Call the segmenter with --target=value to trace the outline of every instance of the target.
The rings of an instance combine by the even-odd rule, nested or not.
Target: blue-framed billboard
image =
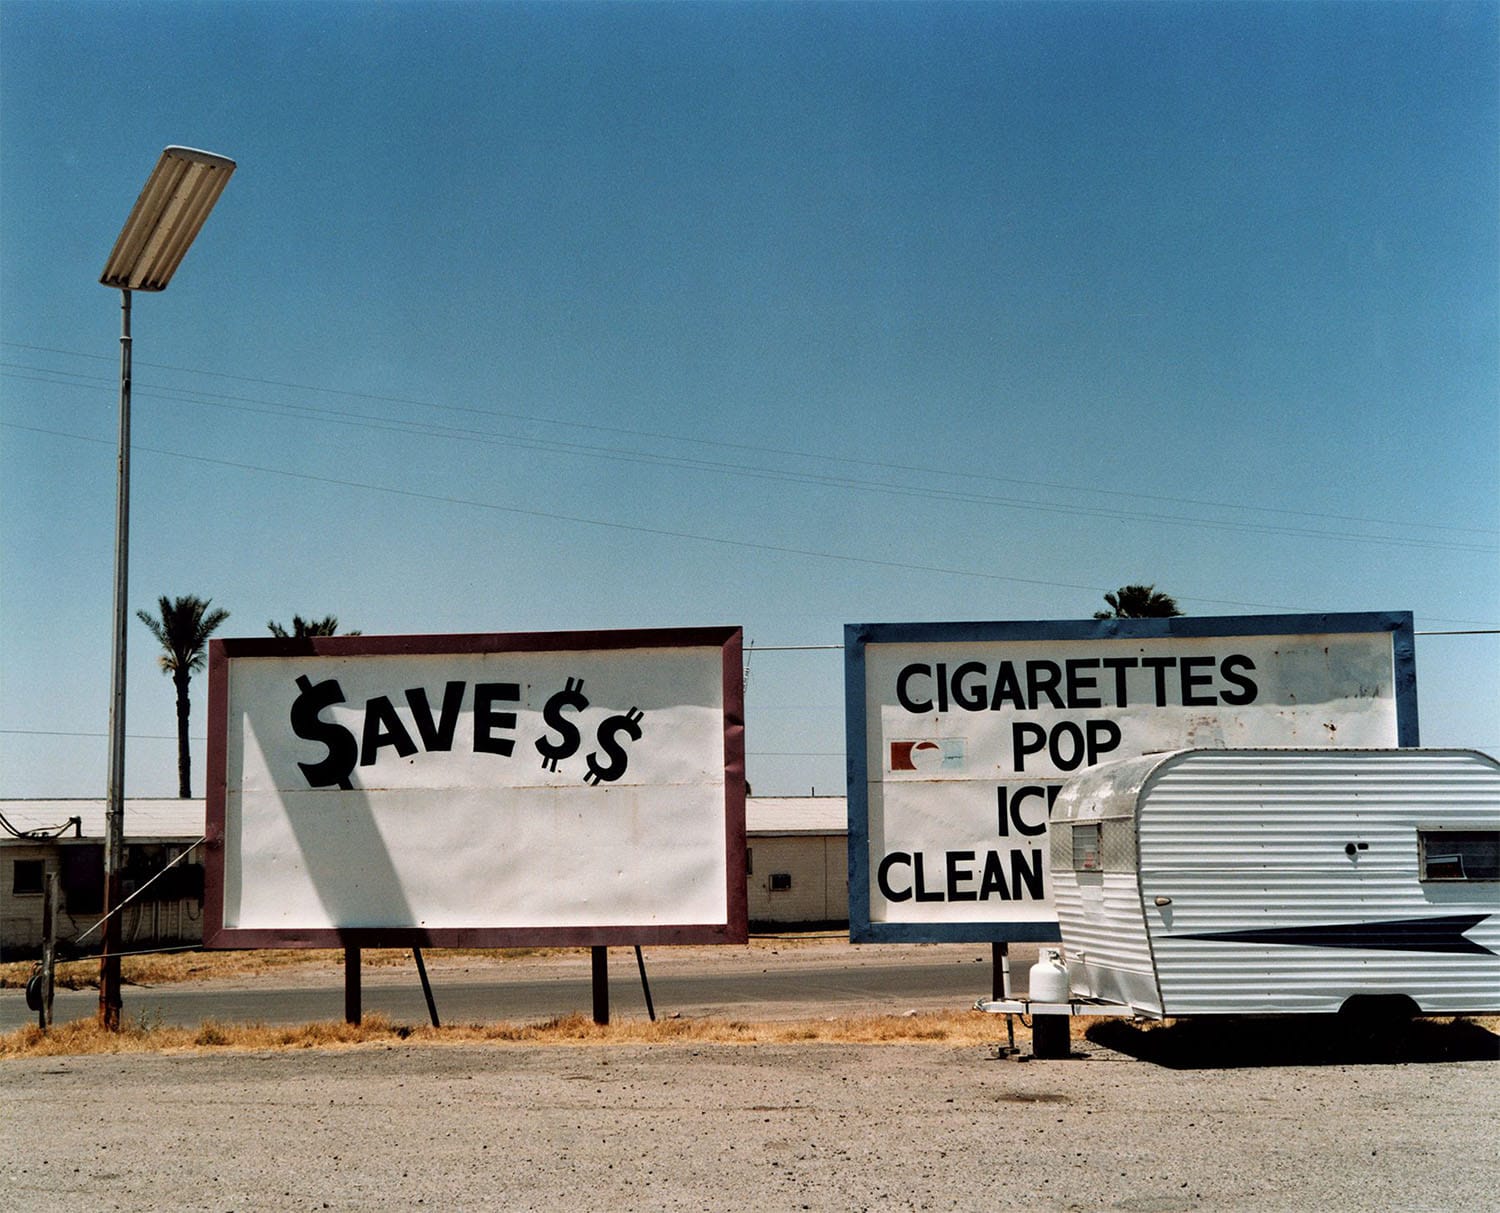
[[[1057,940],[1046,836],[1050,807],[1067,777],[1095,765],[1152,752],[1193,747],[1405,747],[1419,744],[1412,616],[1409,611],[1119,620],[852,624],[845,629],[850,934],[854,942],[993,942]]]

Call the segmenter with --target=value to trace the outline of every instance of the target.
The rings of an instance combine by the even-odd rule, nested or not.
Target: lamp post
[[[165,149],[147,181],[115,243],[100,280],[102,284],[122,290],[121,361],[110,712],[110,743],[106,810],[103,902],[106,915],[101,956],[99,1020],[106,1029],[119,1030],[121,1005],[119,908],[123,870],[126,641],[128,554],[131,360],[131,292],[164,290],[236,167],[234,160],[194,149],[172,146]]]

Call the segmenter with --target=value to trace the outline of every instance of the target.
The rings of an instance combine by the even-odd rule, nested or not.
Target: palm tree
[[[192,674],[205,668],[209,636],[228,618],[228,610],[209,610],[211,601],[188,595],[171,600],[164,595],[159,598],[159,618],[143,610],[137,612],[138,617],[151,631],[163,648],[159,660],[162,670],[172,677],[176,691],[178,751],[179,797],[190,798],[190,762],[189,721],[190,712],[189,683]]]
[[[1153,585],[1130,584],[1120,587],[1117,591],[1105,594],[1104,599],[1112,610],[1095,612],[1093,618],[1099,620],[1130,618],[1160,618],[1181,616],[1183,612],[1178,607],[1176,600],[1170,595],[1157,591]]]
[[[335,636],[338,632],[338,620],[336,616],[330,615],[320,620],[305,620],[299,615],[294,615],[292,630],[290,634],[284,626],[273,620],[268,622],[268,628],[272,636],[279,638],[294,638],[299,639],[312,637]],[[344,633],[350,636],[362,635],[356,630]]]

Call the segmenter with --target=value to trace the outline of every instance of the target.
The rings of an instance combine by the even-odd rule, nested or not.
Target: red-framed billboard
[[[743,942],[746,937],[742,632],[734,627],[575,632],[219,640],[210,643],[205,944],[211,947],[498,947]]]

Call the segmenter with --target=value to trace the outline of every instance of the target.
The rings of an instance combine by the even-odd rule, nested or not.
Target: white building
[[[59,942],[74,942],[98,922],[102,913],[106,803],[103,799],[0,800],[0,954],[7,960],[38,953],[42,942],[43,905],[46,876],[57,874],[60,898],[56,926]],[[122,951],[200,942],[204,874],[199,851],[163,874],[121,914]],[[126,838],[123,873],[124,893],[134,892],[202,838],[206,813],[202,799],[128,799],[125,808]],[[83,939],[84,949],[98,948],[102,928]]]
[[[847,926],[848,916],[847,807],[845,797],[760,797],[747,800],[747,887],[748,917],[752,928],[777,927]]]

